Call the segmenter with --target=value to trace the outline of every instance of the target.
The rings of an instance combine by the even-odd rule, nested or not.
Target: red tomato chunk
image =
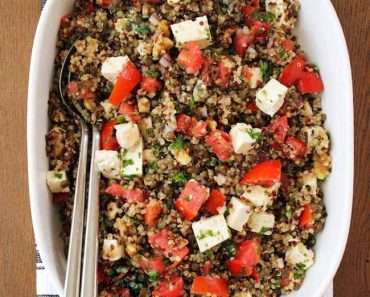
[[[228,297],[229,295],[228,284],[226,280],[218,277],[202,276],[198,276],[194,278],[191,289],[191,293],[197,295],[212,294],[212,296],[223,297]]]

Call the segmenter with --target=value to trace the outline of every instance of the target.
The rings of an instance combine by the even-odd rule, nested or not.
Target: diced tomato
[[[189,116],[184,114],[180,114],[176,116],[177,127],[177,131],[181,132],[185,134],[188,134],[192,124],[192,118]]]
[[[206,261],[201,270],[204,275],[208,275],[209,274],[211,270],[213,265],[211,261],[209,260],[207,261]]]
[[[206,121],[196,121],[194,118],[195,122],[193,122],[193,126],[192,126],[190,131],[191,135],[197,138],[200,138],[206,135],[207,133],[207,125],[208,125]]]
[[[323,91],[324,89],[324,85],[322,80],[318,73],[314,72],[307,72],[307,71],[302,74],[297,86],[299,91],[303,94],[312,93],[319,93]]]
[[[142,257],[139,262],[140,267],[146,272],[152,272],[152,271],[156,272],[160,274],[164,273],[166,269],[166,267],[161,257],[151,258],[153,259],[148,259],[144,257]]]
[[[118,106],[123,101],[127,99],[130,94],[134,89],[140,82],[142,77],[140,72],[132,62],[129,62],[121,72],[118,76],[115,84],[111,94],[109,98],[109,102],[114,105]]]
[[[100,135],[100,148],[103,150],[117,150],[119,149],[119,145],[116,139],[115,135],[115,131],[114,126],[118,123],[114,120],[110,120],[103,124]]]
[[[151,247],[159,252],[165,256],[171,258],[173,258],[175,262],[179,263],[184,258],[188,255],[189,251],[187,247],[188,241],[166,229],[163,229],[158,232],[148,236],[148,240]]]
[[[228,268],[233,275],[238,276],[251,276],[256,266],[260,260],[260,246],[257,240],[252,240],[246,240],[240,244],[235,257],[228,261],[227,264]]]
[[[78,83],[74,80],[73,80],[68,83],[67,88],[68,94],[76,96],[76,95],[78,91]]]
[[[126,288],[120,288],[116,290],[118,291],[112,296],[124,297],[128,297],[132,296],[130,294],[130,290]]]
[[[217,277],[205,276],[198,276],[194,278],[191,289],[191,293],[197,295],[204,295],[209,294],[213,296],[222,297],[229,297],[228,283],[225,279]]]
[[[281,169],[282,165],[280,160],[268,160],[257,164],[251,169],[246,173],[240,182],[242,185],[251,184],[265,186],[272,186],[273,184],[281,181]]]
[[[206,137],[206,144],[211,147],[212,150],[220,160],[224,161],[228,160],[231,156],[233,151],[233,148],[229,134],[223,131],[219,130],[214,130],[213,132]]]
[[[155,93],[161,90],[162,86],[161,82],[155,78],[151,77],[144,77],[141,83],[141,88],[147,92],[150,93]]]
[[[310,204],[306,204],[303,208],[299,221],[299,226],[301,229],[305,229],[310,228],[314,225],[314,220],[312,207]]]
[[[199,138],[204,137],[207,133],[207,122],[203,121],[197,121],[196,119],[184,114],[180,114],[176,116],[177,127],[177,131],[178,131],[187,135],[192,136]]]
[[[290,283],[289,270],[285,269],[282,273],[281,277],[280,282],[282,288],[287,287]]]
[[[143,202],[145,200],[144,193],[141,189],[133,189],[129,190],[118,184],[112,184],[106,188],[105,193],[106,193],[110,195],[119,197],[125,199],[129,203],[139,202]]]
[[[152,297],[182,297],[184,294],[184,282],[182,278],[182,277],[177,276],[173,276],[168,279],[166,279],[160,282],[158,286],[156,287],[152,293]]]
[[[127,120],[131,122],[136,123],[140,122],[141,117],[140,116],[138,112],[137,106],[135,104],[126,102],[122,102],[119,108],[119,113],[123,115]]]
[[[145,210],[144,219],[146,225],[151,226],[151,227],[156,225],[158,219],[162,211],[162,205],[159,201],[155,200],[151,200],[147,205]]]
[[[278,144],[284,143],[285,140],[289,129],[288,120],[288,118],[285,114],[284,116],[280,116],[274,119],[266,129],[266,131],[272,133],[275,140]]]
[[[293,183],[292,179],[287,176],[286,174],[282,173],[281,176],[281,187],[280,187],[285,197],[288,197],[290,190],[293,184]]]
[[[215,79],[215,84],[221,87],[226,87],[229,83],[232,74],[232,70],[228,67],[226,66],[224,62],[221,61],[218,66],[218,75],[216,81]]]
[[[253,13],[257,12],[260,8],[260,0],[252,0],[252,2],[248,5],[242,7],[242,12],[244,16],[244,21],[246,25],[251,26],[253,23],[254,22]]]
[[[203,62],[201,74],[201,78],[205,85],[209,85],[211,82],[211,68],[214,62],[210,57],[204,56],[203,58]]]
[[[260,274],[256,269],[255,267],[252,272],[251,277],[257,282],[255,283],[260,283],[261,277],[260,278]]]
[[[245,53],[247,49],[253,42],[255,38],[254,34],[251,32],[246,32],[246,31],[242,29],[238,29],[235,35],[234,40],[234,47],[235,51],[239,56],[244,57]]]
[[[95,6],[92,0],[91,0],[86,4],[86,8],[85,11],[87,15],[89,15],[95,10]]]
[[[304,157],[306,153],[307,149],[306,144],[302,141],[301,140],[294,137],[288,137],[286,141],[283,149],[288,158],[293,159],[298,159]]]
[[[250,102],[252,103],[248,103],[246,107],[247,109],[248,110],[254,113],[258,112],[259,109],[258,108],[255,102]]]
[[[202,67],[204,60],[202,52],[198,44],[194,43],[195,42],[192,42],[185,44],[181,50],[177,59],[178,64],[184,68],[186,72],[190,74],[194,74],[198,72]]]
[[[215,215],[219,213],[218,211],[219,209],[220,208],[225,205],[225,200],[226,200],[224,195],[221,191],[216,189],[212,189],[210,195],[210,196],[205,205],[205,207],[209,213],[213,214]]]
[[[70,26],[71,22],[70,18],[70,14],[66,14],[68,15],[65,15],[61,17],[60,26],[62,28],[68,28]]]
[[[179,197],[175,203],[176,208],[185,219],[190,221],[194,219],[197,215],[199,211],[202,206],[207,200],[209,196],[209,189],[194,180],[189,180],[182,191]]]
[[[288,52],[293,50],[295,45],[293,41],[289,39],[284,39],[281,41],[281,45],[284,49],[284,50],[288,51]]]
[[[254,37],[257,41],[261,41],[265,40],[267,36],[269,31],[271,28],[271,24],[266,22],[258,21],[254,21],[252,27],[251,31],[252,31]]]
[[[298,81],[302,76],[304,71],[305,65],[305,61],[304,57],[300,55],[293,59],[293,61],[283,69],[279,77],[279,81],[283,84],[289,87],[293,85],[298,82]]]
[[[97,3],[101,6],[105,8],[107,8],[111,6],[113,1],[114,0],[98,0]]]

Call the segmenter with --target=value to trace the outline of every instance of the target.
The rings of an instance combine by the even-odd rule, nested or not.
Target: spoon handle
[[[99,148],[99,132],[94,126],[92,129],[92,141],[91,158],[89,182],[86,224],[86,229],[84,247],[83,265],[81,287],[81,296],[97,297],[97,273],[98,251],[98,240],[99,218],[99,186],[100,174],[97,169],[94,161],[95,153]]]
[[[82,249],[83,238],[84,216],[85,200],[86,182],[87,160],[89,140],[88,128],[82,120],[80,121],[81,129],[81,137],[79,157],[77,173],[75,185],[74,202],[72,217],[71,230],[69,242],[69,246],[65,284],[65,288],[64,297],[75,297],[79,296],[80,286],[80,281]]]

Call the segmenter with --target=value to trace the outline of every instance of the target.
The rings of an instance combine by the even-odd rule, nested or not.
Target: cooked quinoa
[[[57,45],[56,68],[49,104],[50,130],[46,137],[50,170],[47,181],[55,203],[59,204],[66,252],[68,248],[75,175],[80,136],[78,123],[61,105],[58,90],[58,79],[61,65],[70,47],[76,46],[69,65],[71,76],[66,92],[69,98],[82,112],[86,120],[101,129],[101,149],[94,158],[101,172],[98,288],[100,297],[127,296],[233,296],[238,297],[279,296],[300,288],[307,270],[314,262],[315,237],[324,227],[326,215],[322,186],[331,169],[330,140],[324,127],[325,115],[322,111],[320,94],[324,88],[317,67],[309,62],[293,33],[299,10],[298,0],[183,0],[101,0],[91,1],[77,0],[71,13],[62,18]]]

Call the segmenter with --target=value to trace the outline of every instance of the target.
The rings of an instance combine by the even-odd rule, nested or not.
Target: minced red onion
[[[149,21],[150,23],[155,26],[158,25],[159,21],[158,16],[154,13],[150,16]]]
[[[161,65],[166,68],[170,67],[172,65],[172,61],[171,57],[167,54],[166,54],[164,55],[163,55],[159,61],[160,65]]]

